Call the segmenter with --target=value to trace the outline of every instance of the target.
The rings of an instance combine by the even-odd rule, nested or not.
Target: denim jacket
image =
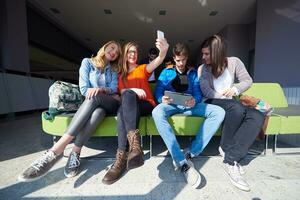
[[[164,91],[168,90],[169,91],[174,91],[175,93],[175,89],[172,86],[172,81],[175,79],[176,75],[176,71],[175,67],[168,67],[162,71],[158,79],[157,85],[155,91],[155,97],[158,103],[162,103],[162,96],[164,96]],[[187,71],[188,85],[188,89],[183,93],[191,94],[194,98],[196,102],[196,103],[200,103],[202,99],[202,92],[201,92],[199,83],[196,70],[192,69],[191,69]]]
[[[88,58],[84,58],[82,61],[81,66],[79,72],[79,86],[81,94],[85,96],[88,89],[89,88],[97,88],[101,87],[98,81],[100,78],[101,73],[98,69],[94,67],[92,61]],[[105,75],[105,88],[109,91],[108,94],[112,94],[117,93],[118,78],[118,74],[112,70],[110,64],[109,64],[105,67],[104,71]]]

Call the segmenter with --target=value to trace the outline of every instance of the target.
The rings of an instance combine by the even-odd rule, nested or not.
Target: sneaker
[[[193,168],[194,166],[194,164],[193,164],[191,155],[189,151],[189,149],[184,149],[183,151],[185,159],[188,161],[190,161],[190,163],[192,166]],[[173,164],[175,172],[176,171],[180,169],[180,165],[179,167],[173,159]]]
[[[193,188],[197,188],[201,183],[201,176],[199,172],[194,168],[192,163],[191,161],[187,161],[187,163],[183,164],[181,168],[181,172],[183,173],[188,184],[192,186]]]
[[[188,163],[191,164],[191,165],[194,169],[194,165],[192,161],[192,157],[190,153],[189,149],[184,149],[184,155],[186,160],[191,162]]]
[[[180,168],[176,163],[174,160],[172,161],[173,165],[175,171],[179,170]]]
[[[235,161],[233,166],[228,164],[229,163],[223,163],[223,165],[224,169],[229,176],[230,178],[231,183],[238,188],[244,191],[250,191],[250,187],[243,177],[241,175],[239,169],[237,165],[237,161],[236,163]]]
[[[238,162],[237,165],[237,166],[239,170],[241,175],[244,175],[246,172]],[[220,145],[218,148],[219,154],[220,152],[221,157],[225,158],[225,153],[221,147]]]
[[[78,174],[80,163],[80,154],[75,152],[71,152],[68,158],[67,164],[66,165],[64,169],[64,175],[68,178],[76,176]]]
[[[36,180],[47,174],[47,173],[53,166],[58,160],[62,158],[62,154],[58,155],[57,155],[52,151],[48,150],[38,159],[32,163],[30,167],[25,170],[20,176],[19,174],[18,180],[22,182],[28,182]]]
[[[218,148],[218,152],[219,151],[221,157],[225,158],[225,153],[221,147],[220,145]]]

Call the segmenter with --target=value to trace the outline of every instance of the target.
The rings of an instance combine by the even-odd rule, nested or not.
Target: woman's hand
[[[130,90],[134,91],[138,96],[140,99],[146,99],[146,94],[144,90],[139,88],[130,88]]]
[[[86,95],[87,100],[88,99],[92,99],[91,98],[101,93],[106,93],[106,89],[104,88],[88,88]]]
[[[236,95],[235,90],[232,88],[227,89],[226,91],[224,91],[223,95],[227,97],[230,97],[231,98]]]
[[[173,99],[172,99],[168,96],[163,96],[162,99],[162,103],[167,104],[168,104],[172,103]]]

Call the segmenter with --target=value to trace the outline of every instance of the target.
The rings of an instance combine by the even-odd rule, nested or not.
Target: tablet
[[[182,106],[186,106],[185,102],[190,99],[194,97],[193,96],[189,94],[183,93],[174,92],[170,91],[166,91],[165,90],[164,95],[170,97],[172,100],[173,98],[172,104],[180,105]]]

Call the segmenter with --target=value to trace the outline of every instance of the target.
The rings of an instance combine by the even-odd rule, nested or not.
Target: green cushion
[[[278,83],[253,83],[253,84],[250,89],[249,89],[242,94],[242,95],[246,95],[256,97],[264,100],[268,102],[273,108],[284,107],[288,107],[287,101],[285,97],[284,93],[281,87]]]
[[[179,115],[175,115],[171,117],[168,120],[174,131],[176,136],[195,136],[200,128],[205,119],[206,118],[190,116]],[[152,117],[148,117],[147,120],[147,134],[150,135],[159,135],[159,134],[156,128],[154,121]],[[215,135],[221,135],[221,133],[220,128]]]
[[[281,126],[279,134],[299,134],[300,132],[300,106],[298,105],[289,105],[288,108],[278,108],[274,110],[274,114],[281,116]]]
[[[279,116],[270,116],[266,132],[267,135],[275,135],[279,133],[280,132],[281,124],[281,117]]]
[[[279,134],[299,134],[300,132],[300,116],[291,116],[287,117],[282,117],[281,124],[281,126]]]
[[[42,125],[43,131],[51,135],[60,136],[64,134],[67,129],[67,128],[71,121],[74,114],[62,114],[64,115],[59,115],[55,117],[55,119],[51,121],[47,120],[45,120],[42,116]],[[107,116],[102,123],[99,124],[93,136],[101,136],[99,137],[106,136],[117,136],[117,120],[115,116]],[[146,117],[141,117],[139,126],[140,134],[143,136],[147,135],[146,134]]]

